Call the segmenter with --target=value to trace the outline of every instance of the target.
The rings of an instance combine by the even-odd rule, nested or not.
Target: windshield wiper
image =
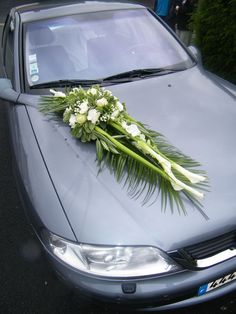
[[[156,68],[136,69],[120,73],[100,79],[76,79],[58,80],[37,84],[30,86],[30,89],[39,89],[55,87],[76,86],[88,87],[96,84],[101,85],[120,83],[130,82],[135,79],[139,79],[172,73],[185,70],[186,68],[181,67],[177,68],[170,68],[165,67],[161,68]]]
[[[108,82],[115,81],[121,79],[129,79],[131,80],[133,78],[146,78],[146,77],[162,75],[176,72],[185,70],[186,68],[181,67],[177,68],[172,68],[165,67],[161,68],[152,68],[136,69],[120,73],[107,77],[103,79],[103,82]]]
[[[37,84],[30,86],[30,89],[40,89],[54,87],[77,86],[81,86],[85,87],[94,85],[98,84],[102,84],[103,80],[88,80],[84,79],[78,80],[74,79],[76,80],[61,80],[51,81],[43,83]]]

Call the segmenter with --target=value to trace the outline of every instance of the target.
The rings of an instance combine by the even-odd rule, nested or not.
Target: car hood
[[[27,106],[28,113],[47,168],[73,230],[79,242],[110,245],[152,245],[168,251],[208,239],[235,229],[236,221],[236,148],[235,142],[236,126],[236,106],[235,97],[208,77],[206,73],[195,67],[182,72],[109,87],[113,94],[126,103],[130,115],[148,125],[153,129],[165,135],[167,139],[183,152],[201,163],[210,180],[210,191],[206,193],[203,202],[203,209],[205,216],[190,204],[186,205],[187,215],[179,214],[176,209],[173,213],[167,206],[166,211],[162,211],[160,197],[153,203],[142,206],[142,199],[131,199],[122,184],[117,183],[113,175],[105,167],[98,175],[98,168],[96,162],[95,147],[93,143],[83,144],[71,137],[69,128],[61,122],[53,120],[45,116],[32,106]],[[39,101],[38,97],[21,95],[19,101],[29,105]]]

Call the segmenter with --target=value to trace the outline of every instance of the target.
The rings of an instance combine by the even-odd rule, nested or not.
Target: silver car
[[[150,10],[140,5],[115,2],[88,1],[69,4],[40,5],[35,4],[13,8],[8,15],[3,34],[3,62],[5,77],[0,79],[0,96],[7,106],[14,164],[18,183],[27,214],[35,231],[57,274],[81,293],[95,299],[134,308],[170,309],[201,303],[226,294],[236,289],[236,93],[235,86],[204,70],[197,49],[193,47],[185,47],[168,27]],[[205,196],[201,211],[190,203],[186,204],[187,216],[168,207],[162,211],[160,197],[145,206],[139,199],[130,198],[125,188],[116,181],[112,173],[105,167],[99,174],[95,156],[95,145],[82,143],[71,137],[70,130],[63,122],[44,115],[38,110],[42,95],[50,95],[49,89],[62,90],[80,85],[85,88],[97,83],[108,89],[125,103],[131,115],[163,134],[182,151],[201,162],[209,177],[210,187]]]

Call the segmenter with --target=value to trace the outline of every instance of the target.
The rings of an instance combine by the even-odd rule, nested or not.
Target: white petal
[[[97,95],[97,89],[95,88],[91,88],[86,92],[93,95]]]
[[[80,104],[79,105],[80,111],[79,109],[80,114],[84,114],[87,113],[88,109],[89,109],[88,105],[88,101],[87,100],[85,101]]]
[[[177,170],[187,178],[188,178],[191,183],[196,183],[201,182],[206,180],[206,177],[193,173],[189,171],[177,164],[173,164],[173,168],[175,168]]]
[[[126,131],[134,137],[140,135],[141,133],[139,129],[135,124],[130,124],[132,125],[128,125],[126,128]]]
[[[87,120],[90,121],[94,124],[96,124],[97,120],[98,121],[100,115],[100,111],[99,113],[96,109],[92,109],[88,111],[88,113]]]
[[[115,117],[116,119],[119,114],[119,110],[116,110],[112,112],[114,113],[111,114],[111,120],[115,120]]]
[[[66,94],[60,91],[55,91],[54,89],[50,89],[50,91],[54,96],[55,97],[66,97]]]
[[[108,102],[104,97],[102,98],[97,100],[96,104],[98,105],[96,106],[102,107],[107,105],[108,103]]]
[[[76,116],[73,114],[71,114],[69,121],[69,125],[72,127],[70,128],[74,128],[76,123]]]
[[[120,112],[123,111],[124,108],[121,102],[118,101],[116,104],[118,108],[118,109]]]

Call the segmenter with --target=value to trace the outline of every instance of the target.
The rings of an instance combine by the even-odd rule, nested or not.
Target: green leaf
[[[96,147],[97,159],[100,164],[103,159],[104,155],[103,146],[102,147],[101,142],[98,138],[96,141]]]
[[[100,140],[100,141],[102,145],[105,150],[110,151],[110,149],[106,142],[104,140]]]

